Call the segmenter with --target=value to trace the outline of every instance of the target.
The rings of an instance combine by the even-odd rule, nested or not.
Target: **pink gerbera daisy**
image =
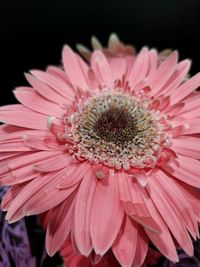
[[[0,126],[0,157],[1,163],[0,184],[11,186],[4,198],[2,208],[7,211],[6,219],[11,223],[25,216],[43,213],[43,222],[46,229],[46,249],[51,256],[62,247],[62,253],[75,256],[74,261],[68,259],[69,267],[75,267],[79,257],[86,260],[90,259],[97,263],[101,261],[109,267],[108,255],[124,267],[140,267],[143,263],[151,242],[160,252],[172,261],[178,261],[176,248],[180,247],[189,255],[193,255],[193,247],[190,235],[194,238],[199,237],[198,224],[200,217],[199,192],[197,190],[200,186],[199,165],[200,151],[199,135],[200,131],[200,99],[199,92],[194,91],[200,84],[200,73],[189,79],[185,79],[190,67],[190,60],[178,61],[178,52],[171,53],[164,59],[160,57],[155,49],[144,48],[136,55],[132,47],[123,45],[113,34],[110,39],[108,49],[103,49],[96,39],[92,39],[95,51],[91,52],[79,44],[79,50],[88,58],[89,64],[67,46],[64,47],[62,57],[63,67],[48,67],[46,71],[32,70],[26,77],[31,86],[18,88],[13,92],[21,104],[5,106],[0,109],[0,120],[6,124]]]

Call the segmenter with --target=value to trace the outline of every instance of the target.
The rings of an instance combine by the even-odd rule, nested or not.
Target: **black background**
[[[111,32],[117,32],[122,40],[125,42],[134,44],[138,50],[144,45],[151,47],[156,47],[160,50],[168,47],[180,50],[180,58],[189,58],[193,59],[193,64],[191,72],[194,74],[200,70],[200,43],[199,39],[200,27],[200,0],[143,0],[139,1],[129,0],[119,1],[115,0],[76,0],[72,1],[64,0],[0,0],[0,7],[0,104],[6,104],[15,102],[12,91],[15,87],[26,84],[23,73],[34,68],[43,69],[49,64],[59,65],[62,46],[67,43],[74,48],[77,42],[90,46],[90,37],[95,34],[105,45],[108,37]]]

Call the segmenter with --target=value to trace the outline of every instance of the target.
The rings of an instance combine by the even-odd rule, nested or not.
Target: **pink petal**
[[[172,146],[174,151],[179,154],[189,157],[196,158],[196,159],[200,159],[200,144],[199,139],[198,137],[186,136],[179,136],[178,138],[174,138],[172,142]]]
[[[189,60],[185,60],[177,64],[173,74],[171,76],[161,89],[162,90],[158,91],[157,95],[164,94],[170,95],[174,90],[177,86],[179,86],[186,76],[189,70],[191,65],[191,61]]]
[[[71,229],[72,217],[74,206],[74,199],[76,194],[76,190],[65,200],[60,204],[52,209],[50,211],[48,215],[48,221],[46,237],[46,248],[49,255],[52,256],[58,251],[63,244],[67,237]]]
[[[108,178],[104,178],[103,180],[97,180],[96,190],[95,191],[91,211],[90,226],[90,230],[92,241],[93,246],[96,254],[103,255],[112,245],[120,229],[124,214],[120,203],[117,178],[116,180],[112,175]]]
[[[53,150],[47,146],[45,142],[45,138],[47,137],[27,134],[23,134],[22,137],[23,140],[25,145],[28,147],[32,148],[36,150]]]
[[[81,254],[86,255],[84,256],[89,256],[92,250],[92,245],[90,233],[90,219],[92,203],[93,203],[93,198],[97,182],[97,181],[92,172],[92,170],[90,170],[85,176],[82,181],[78,191],[76,200],[75,204],[74,215],[74,234],[76,245]]]
[[[50,158],[53,158],[57,156],[62,154],[62,152],[58,151],[37,151],[33,153],[31,153],[28,155],[22,155],[21,157],[15,158],[14,159],[9,161],[8,164],[9,169],[12,170],[24,167],[24,166],[36,164],[34,163],[44,161]]]
[[[164,111],[169,118],[174,117],[176,117],[179,112],[183,109],[184,105],[184,103],[176,103],[178,104],[171,106],[170,104]]]
[[[160,232],[160,229],[158,225],[151,216],[145,204],[141,194],[141,191],[137,184],[131,180],[131,178],[124,174],[120,173],[118,176],[120,194],[120,198],[122,203],[122,205],[125,211],[131,218],[144,227],[153,232],[156,233]]]
[[[196,93],[198,94],[192,97],[188,97],[183,101],[184,105],[182,109],[179,111],[178,115],[181,116],[182,116],[187,119],[192,119],[199,116],[200,107],[199,105],[199,101],[200,93],[198,92]]]
[[[20,139],[23,135],[33,135],[37,137],[40,136],[51,136],[51,134],[44,130],[39,130],[29,129],[18,127],[17,126],[4,124],[2,130],[0,134],[1,134],[1,141],[12,140]]]
[[[91,60],[91,64],[92,68],[96,75],[96,76],[100,82],[101,83],[106,86],[110,88],[113,88],[114,86],[114,81],[112,72],[108,62],[106,58],[102,52],[98,50],[92,54]]]
[[[146,77],[149,66],[149,53],[147,48],[146,47],[142,49],[140,53],[139,53],[133,66],[132,69],[127,77],[131,86],[133,87],[143,80]]]
[[[97,88],[99,88],[100,84],[96,77],[96,76],[93,70],[91,68],[88,72],[88,83],[90,87],[90,90]]]
[[[177,51],[174,51],[171,55],[166,58],[165,61],[161,63],[161,64],[155,72],[151,79],[149,81],[149,85],[152,89],[152,94],[155,95],[158,91],[159,93],[160,88],[165,84],[172,74],[173,73],[177,63],[178,55]]]
[[[62,96],[68,101],[72,101],[74,98],[74,92],[72,91],[70,86],[65,82],[64,82],[58,78],[54,76],[49,73],[43,71],[35,70],[31,70],[30,72],[39,80],[50,87],[52,89],[57,93]]]
[[[26,107],[38,113],[39,113],[50,116],[50,115],[59,118],[63,115],[63,111],[58,105],[51,102],[47,100],[38,94],[36,92],[34,89],[27,87],[18,87],[14,92],[15,96],[18,100],[20,102]]]
[[[150,179],[148,192],[159,212],[168,226],[173,235],[181,247],[188,255],[192,256],[193,254],[193,247],[191,239],[189,235],[182,222],[182,221],[181,217],[177,214],[176,213],[173,208],[167,200],[158,189],[153,182],[153,173],[152,175],[152,179]]]
[[[189,126],[187,129],[186,128],[183,134],[186,135],[200,133],[200,118],[196,118],[196,119],[185,120],[184,123],[185,124]]]
[[[23,153],[19,152],[1,152],[0,155],[0,161],[7,160],[5,159],[10,159],[14,157],[19,156]]]
[[[31,166],[26,166],[26,167],[12,171],[11,171],[6,174],[1,176],[0,183],[1,186],[6,186],[13,185],[25,182],[25,181],[29,181],[37,177],[38,175],[38,173],[34,172],[33,167]]]
[[[161,216],[155,206],[149,195],[144,190],[143,195],[143,197],[146,205],[152,217],[157,222],[161,229],[161,231],[158,235],[150,231],[146,230],[145,229],[146,233],[151,241],[163,255],[173,262],[177,262],[178,261],[178,257],[176,249],[169,230]]]
[[[65,72],[68,78],[73,86],[77,86],[83,89],[87,89],[88,85],[81,67],[78,61],[77,56],[71,49],[69,46],[65,45],[64,49],[63,47],[63,51],[62,55]]]
[[[69,155],[65,153],[62,153],[62,154],[46,160],[43,163],[39,162],[35,164],[34,165],[34,169],[35,169],[40,172],[48,172],[57,171],[66,167],[71,163],[72,163],[72,157]]]
[[[191,186],[184,183],[181,183],[181,188],[182,192],[187,200],[188,199],[189,199],[192,206],[192,208],[195,214],[194,220],[198,220],[196,221],[200,222],[200,214],[199,197],[199,192],[196,188],[192,187]]]
[[[85,62],[86,61],[82,61],[84,60],[77,54],[77,59],[78,61],[84,76],[87,83],[88,85],[88,72],[90,68],[89,67]]]
[[[28,183],[24,183],[22,184],[18,184],[13,186],[9,188],[7,192],[5,194],[1,203],[1,206],[2,210],[7,211],[9,208],[12,202],[20,192],[24,189],[27,184]]]
[[[34,151],[34,149],[30,147],[26,146],[22,138],[20,139],[22,140],[18,140],[4,141],[0,142],[1,150],[1,152],[19,152]]]
[[[71,85],[70,87],[70,82],[68,78],[65,73],[61,68],[53,66],[48,66],[46,71],[57,78],[61,80],[63,80],[63,82],[67,83],[68,86],[69,84],[69,88],[68,88],[71,92],[70,91],[70,96],[73,92],[74,94],[74,91],[72,87]]]
[[[47,116],[37,113],[34,112],[22,106],[21,108],[20,106],[20,110],[17,110],[13,111],[12,108],[10,109],[6,107],[1,107],[0,112],[0,121],[1,121],[8,124],[12,124],[16,126],[25,127],[30,129],[45,130],[47,129]]]
[[[127,68],[127,63],[125,59],[123,58],[111,58],[109,61],[110,66],[112,71],[114,80],[122,79],[122,76],[126,74]]]
[[[132,267],[141,267],[145,260],[147,254],[148,248],[148,241],[146,236],[143,231],[140,230],[137,235],[137,244],[135,253],[135,257],[134,258]]]
[[[158,55],[156,50],[153,49],[149,51],[149,65],[148,74],[146,74],[150,77],[153,76],[155,71],[156,71],[158,64]]]
[[[131,72],[136,59],[136,57],[134,56],[126,56],[127,66],[127,73],[126,77],[129,77],[130,73]]]
[[[0,108],[0,112],[3,108],[3,110],[8,111],[24,111],[25,107],[24,109],[23,105],[19,104],[14,104],[12,105],[8,105],[1,107]]]
[[[131,221],[128,216],[125,216],[125,218],[122,227],[112,247],[113,252],[115,256],[119,262],[123,267],[131,267],[135,256],[135,254],[137,247],[137,233],[138,231],[136,227]]]
[[[91,167],[91,165],[85,162],[83,162],[74,166],[72,164],[71,168],[72,170],[69,169],[69,171],[72,171],[73,169],[73,175],[71,179],[65,179],[65,177],[61,179],[60,179],[59,183],[57,183],[56,187],[61,190],[72,186],[78,183],[83,178],[86,173],[90,171]],[[68,173],[67,171],[67,175],[69,175]]]
[[[54,207],[60,203],[70,195],[75,189],[77,185],[72,186],[68,188],[60,190],[56,186],[62,178],[69,179],[73,179],[73,174],[72,176],[73,171],[72,167],[70,167],[55,173],[50,173],[46,175],[37,178],[32,181],[24,188],[12,203],[5,218],[11,223],[18,220],[26,215],[38,214],[50,209]],[[68,173],[67,172],[68,169],[70,169]]]
[[[198,160],[183,156],[179,155],[176,159],[168,163],[168,165],[162,167],[169,175],[173,175],[176,178],[190,185],[198,188],[200,187],[199,170],[199,162]]]
[[[200,73],[197,74],[182,84],[175,90],[172,92],[171,97],[171,104],[173,105],[179,102],[183,99],[193,91],[199,87],[200,85]]]
[[[63,97],[59,94],[49,86],[38,79],[32,75],[30,74],[26,74],[25,76],[27,80],[38,93],[46,99],[54,103],[61,105],[62,105],[69,101]]]
[[[190,232],[194,239],[198,234],[198,227],[197,223],[195,219],[195,215],[192,209],[189,199],[186,199],[182,192],[182,188],[177,182],[160,170],[158,170],[158,171],[154,173],[154,177],[152,181],[158,189],[171,205],[175,210],[178,215],[178,216],[182,218],[182,221],[185,226]]]

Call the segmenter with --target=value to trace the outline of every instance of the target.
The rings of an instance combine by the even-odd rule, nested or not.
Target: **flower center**
[[[126,94],[117,89],[113,90],[105,89],[91,96],[81,100],[74,108],[76,111],[72,113],[69,120],[72,127],[66,127],[68,130],[67,135],[73,144],[72,150],[75,156],[79,159],[85,159],[91,162],[104,164],[117,169],[124,168],[126,171],[132,167],[137,168],[154,167],[161,151],[161,147],[165,146],[165,142],[167,137],[163,132],[163,126],[158,115],[149,110],[146,103],[129,94]]]
[[[135,135],[137,132],[136,123],[134,119],[131,115],[126,108],[110,107],[110,109],[102,113],[99,117],[94,126],[94,130],[101,139],[106,141],[108,142],[112,142],[118,145],[122,145],[128,141],[132,140]]]

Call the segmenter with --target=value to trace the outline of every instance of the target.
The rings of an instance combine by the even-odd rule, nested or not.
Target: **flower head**
[[[200,148],[199,143],[200,123],[199,114],[199,92],[194,91],[200,84],[200,73],[189,79],[186,75],[190,67],[190,60],[185,60],[178,63],[178,52],[173,52],[161,57],[155,49],[144,48],[136,55],[133,48],[124,46],[117,37],[112,35],[109,44],[109,48],[105,49],[96,43],[96,51],[86,53],[86,49],[79,45],[79,49],[90,62],[86,62],[68,46],[64,46],[62,57],[63,67],[49,66],[46,71],[32,70],[26,77],[31,86],[18,88],[13,92],[21,104],[5,106],[0,109],[0,120],[6,124],[0,126],[1,142],[0,140],[1,159],[0,184],[11,186],[4,198],[2,206],[7,212],[6,218],[10,222],[14,222],[27,215],[43,213],[43,222],[46,229],[46,247],[49,254],[53,255],[66,241],[72,243],[74,251],[90,259],[95,257],[104,260],[110,252],[123,267],[142,266],[148,250],[148,244],[152,243],[164,255],[173,262],[179,261],[175,247],[179,246],[189,255],[193,255],[193,247],[190,235],[194,238],[199,237],[198,224],[200,219],[199,192],[195,189],[200,186],[199,169]]]

